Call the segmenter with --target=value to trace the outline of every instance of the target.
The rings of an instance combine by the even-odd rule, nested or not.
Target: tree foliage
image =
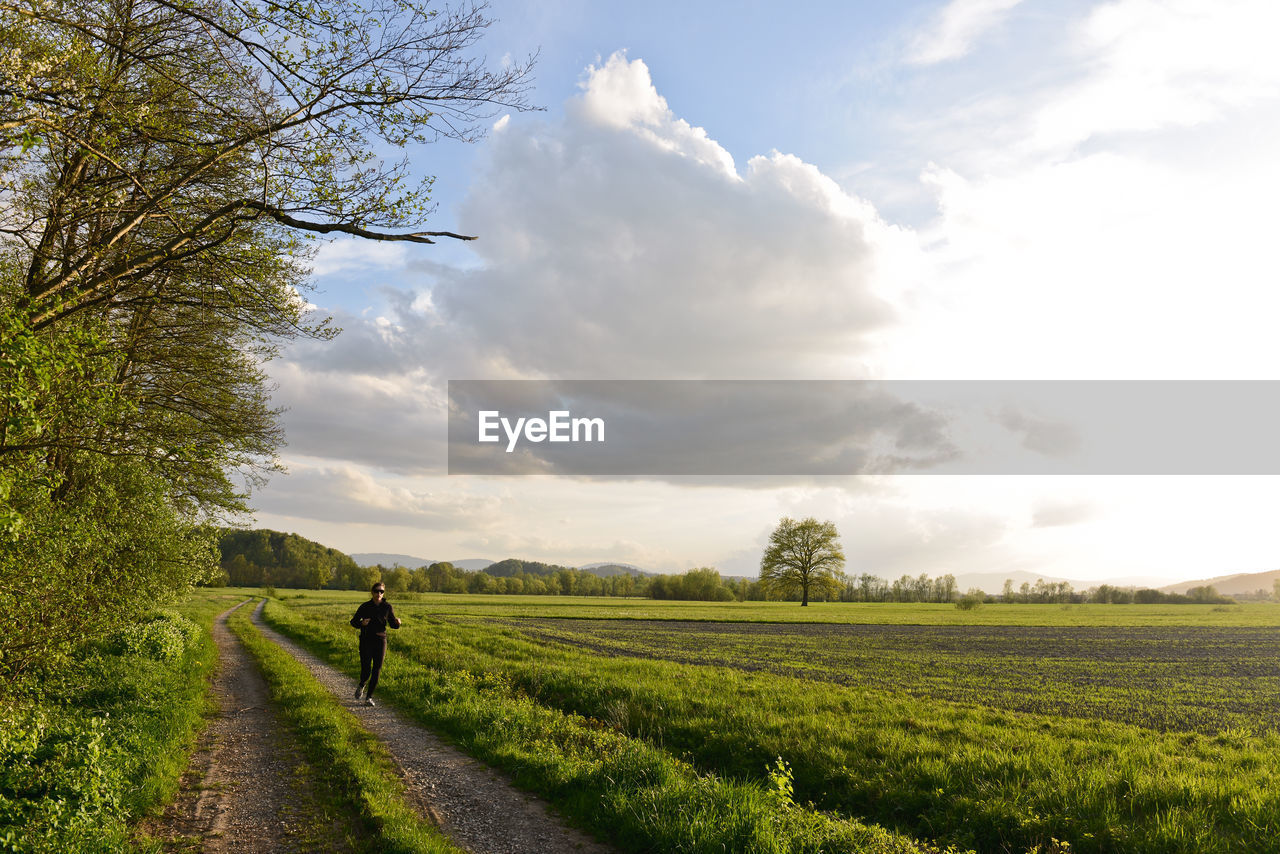
[[[376,577],[366,580],[368,574],[344,553],[295,534],[262,529],[246,530],[234,529],[223,532],[219,538],[220,565],[229,583],[238,586],[263,586],[316,589],[328,586],[345,587],[354,580],[357,590],[371,586]]]
[[[23,630],[0,639],[0,677],[11,676],[83,637],[216,570],[213,523],[245,509],[246,488],[273,468],[281,435],[261,364],[292,336],[332,334],[325,321],[310,318],[305,298],[311,235],[336,234],[425,243],[451,233],[416,230],[429,211],[430,178],[412,181],[409,163],[387,155],[411,142],[475,138],[479,122],[503,107],[523,108],[530,63],[515,62],[491,72],[471,52],[488,23],[481,6],[435,9],[417,0],[0,0],[0,612],[17,615]],[[55,609],[63,626],[41,628]]]
[[[807,606],[812,593],[819,593],[828,598],[837,594],[842,586],[845,557],[839,543],[839,535],[833,522],[818,522],[811,517],[798,521],[784,517],[773,532],[761,560],[760,579],[768,588],[784,595],[800,592],[802,606]]]
[[[646,589],[650,598],[659,599],[704,601],[731,601],[737,598],[733,590],[725,585],[718,571],[713,568],[694,568],[685,573],[676,575],[662,575],[650,579]]]

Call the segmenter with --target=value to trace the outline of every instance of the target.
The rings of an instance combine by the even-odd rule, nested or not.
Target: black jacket
[[[372,599],[360,605],[350,622],[353,627],[360,630],[362,638],[372,636],[385,637],[387,628],[398,629],[401,624],[399,619],[395,617],[391,604],[385,600],[377,603]],[[366,617],[371,621],[366,625],[361,624]]]

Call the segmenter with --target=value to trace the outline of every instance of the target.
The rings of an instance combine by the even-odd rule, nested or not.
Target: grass
[[[1280,852],[1280,736],[1262,726],[1237,726],[1229,716],[1197,733],[1175,719],[1162,729],[1128,722],[1089,704],[1039,715],[1006,707],[1019,680],[1026,695],[1045,690],[1094,696],[1092,684],[1061,678],[1072,669],[1056,658],[1051,637],[1022,658],[1020,673],[1001,683],[1001,671],[1018,651],[1015,640],[1002,652],[981,623],[987,612],[1037,614],[1050,626],[1124,605],[1063,611],[1060,606],[1004,606],[952,613],[980,624],[954,633],[949,650],[914,639],[862,651],[882,678],[859,683],[855,656],[831,638],[786,650],[801,625],[720,624],[724,638],[711,642],[688,626],[548,619],[548,614],[598,615],[612,606],[581,599],[532,605],[424,596],[394,601],[406,625],[393,639],[383,694],[485,759],[508,768],[593,828],[615,828],[614,839],[635,850],[795,850],[823,846],[808,829],[747,844],[751,828],[774,827],[782,815],[893,829],[892,845],[911,837],[990,851],[1052,850],[1063,839],[1077,852]],[[1189,649],[1228,637],[1227,627],[1280,614],[1275,605],[1187,611],[1182,618],[1195,622],[1115,662],[1094,662],[1112,678],[1112,699],[1123,695],[1125,670],[1159,674],[1130,700],[1154,705],[1162,684],[1183,703],[1214,702],[1214,691],[1250,696],[1261,676],[1242,667],[1231,686],[1230,649],[1219,657],[1216,687],[1186,662],[1161,663],[1172,637]],[[342,628],[361,595],[324,593],[272,603],[269,619],[339,665],[352,666],[350,631]],[[647,603],[612,613],[663,615],[677,621],[771,614],[768,608]],[[757,796],[735,829],[716,828],[716,815],[734,814],[726,808],[689,813],[697,786]],[[886,624],[925,623],[937,611],[925,606],[831,606],[831,614],[870,613]],[[851,685],[776,671],[772,665],[813,666],[824,662],[851,677]],[[963,701],[906,689],[929,683],[938,686],[968,668]],[[789,767],[790,797],[778,798],[778,757]],[[501,616],[502,624],[465,615],[480,609]],[[697,829],[678,837],[670,829],[676,824]],[[1110,641],[1112,650],[1125,647],[1123,633]],[[634,772],[643,762],[666,771]],[[983,695],[984,674],[995,687]]]
[[[296,735],[312,764],[324,777],[320,781],[360,818],[367,831],[359,841],[359,849],[410,854],[455,854],[460,851],[434,825],[417,814],[407,800],[405,790],[384,747],[298,661],[265,638],[250,621],[247,605],[233,614],[228,623],[261,668],[284,721]]]
[[[1164,731],[1217,732],[1238,728],[1259,734],[1280,728],[1280,627],[1172,627],[956,626],[721,623],[680,621],[508,619],[496,622],[534,639],[564,644],[607,656],[659,659],[791,676],[858,689],[880,690],[1009,710],[1039,712],[1061,717],[1097,718]]]
[[[208,680],[217,658],[209,631],[213,616],[227,606],[212,598],[183,604],[181,616],[167,611],[152,622],[127,627],[127,631],[81,650],[74,667],[45,675],[39,683],[22,685],[0,705],[0,852],[83,851],[133,851],[131,824],[171,800],[209,708]]]
[[[794,799],[790,769],[771,756],[749,780],[709,772],[647,740],[615,730],[597,719],[552,707],[515,687],[506,673],[471,666],[456,655],[458,638],[433,626],[416,634],[402,630],[394,639],[379,691],[380,695],[484,761],[509,771],[517,783],[546,797],[574,822],[627,851],[666,852],[799,852],[846,851],[873,854],[908,854],[938,850],[874,825],[808,808]],[[266,610],[267,621],[342,669],[354,673],[353,636],[344,619],[316,620],[271,601]],[[489,630],[476,640],[503,650],[510,635]],[[446,666],[430,651],[435,646],[452,663]]]

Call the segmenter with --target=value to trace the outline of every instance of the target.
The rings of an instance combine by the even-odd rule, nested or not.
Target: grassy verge
[[[178,611],[161,610],[111,637],[81,650],[73,666],[23,683],[0,703],[0,852],[96,852],[131,851],[130,823],[172,799],[208,709],[209,678],[217,658],[210,631],[213,616],[228,606],[217,599],[190,600]]]
[[[250,605],[234,613],[228,623],[262,669],[274,701],[278,703],[284,721],[293,729],[309,758],[324,770],[330,790],[340,792],[370,831],[365,841],[370,851],[439,854],[460,851],[429,822],[420,817],[408,803],[404,789],[383,746],[291,656],[266,639],[249,621]]]
[[[913,854],[937,850],[882,828],[807,808],[794,800],[791,768],[775,758],[755,779],[734,779],[701,770],[644,739],[631,737],[590,718],[550,707],[513,688],[508,678],[496,672],[428,663],[417,654],[402,655],[403,644],[397,637],[378,693],[433,729],[449,736],[474,756],[509,771],[519,784],[544,796],[581,826],[631,852],[808,852],[835,851]],[[354,672],[353,640],[342,621],[314,622],[273,601],[265,609],[268,622],[344,670]],[[495,650],[508,642],[506,636],[490,638]],[[433,632],[425,642],[443,639]]]

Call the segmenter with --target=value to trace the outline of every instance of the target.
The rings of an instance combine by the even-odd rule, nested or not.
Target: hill
[[[379,564],[386,567],[401,566],[412,569],[430,565],[439,561],[435,559],[425,559],[411,555],[392,553],[354,553],[350,556],[359,565],[365,567],[371,567]],[[486,559],[464,559],[450,561],[455,567],[471,571],[483,570],[492,565],[494,561]]]
[[[313,589],[332,584],[337,578],[360,587],[363,580],[354,561],[346,554],[295,534],[263,529],[228,529],[221,534],[218,543],[221,567],[229,583],[241,586],[257,586],[263,584]]]
[[[661,574],[639,568],[631,564],[608,563],[594,563],[580,566],[580,570],[587,571],[601,577],[610,577],[620,575],[630,575],[638,577],[651,577]]]
[[[1180,582],[1160,588],[1163,592],[1184,593],[1193,587],[1213,586],[1218,593],[1224,595],[1250,594],[1260,590],[1270,593],[1274,590],[1275,583],[1280,577],[1280,570],[1271,570],[1262,572],[1229,574],[1206,579]]]

